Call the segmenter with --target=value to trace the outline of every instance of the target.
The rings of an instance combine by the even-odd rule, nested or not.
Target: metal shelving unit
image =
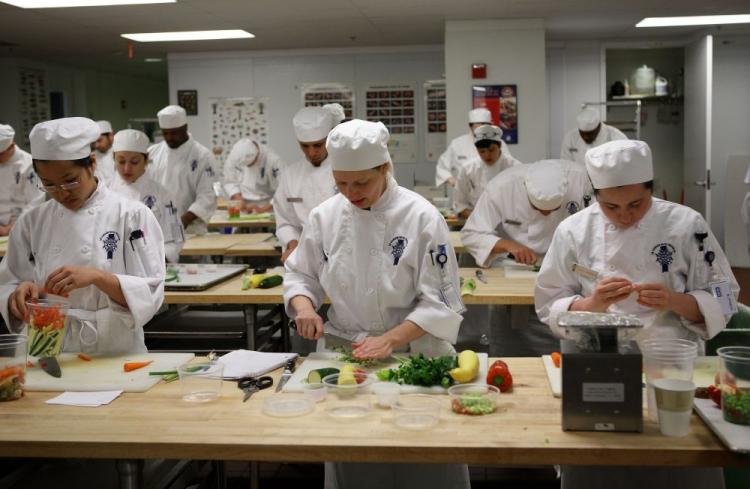
[[[604,121],[608,124],[624,132],[635,132],[635,140],[640,140],[641,126],[641,119],[642,99],[635,99],[633,100],[616,100],[612,101],[584,102],[582,105],[582,109],[592,106],[601,107],[599,106],[614,107],[634,107],[634,120],[614,121]]]

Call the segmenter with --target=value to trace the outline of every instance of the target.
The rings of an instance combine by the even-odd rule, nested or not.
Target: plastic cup
[[[413,394],[401,396],[397,403],[392,406],[394,414],[394,421],[397,426],[404,429],[418,431],[431,429],[438,424],[440,417],[440,401],[432,396],[421,394]]]
[[[400,384],[393,382],[380,382],[373,384],[372,391],[376,396],[378,405],[382,408],[391,408],[398,402],[401,388]]]
[[[189,402],[209,402],[219,398],[223,381],[223,376],[224,364],[218,363],[202,362],[204,363],[192,363],[181,366],[177,368],[180,381],[182,393],[182,399]]]
[[[692,381],[668,378],[659,378],[653,382],[660,432],[666,436],[679,437],[688,435],[695,390],[695,385]]]
[[[722,396],[722,411],[723,419],[731,423],[743,425],[750,425],[750,347],[736,346],[728,346],[717,349],[717,353],[720,358],[720,377]]]
[[[60,298],[44,298],[26,302],[28,313],[27,323],[28,347],[28,354],[35,357],[50,357],[57,356],[62,349],[67,322],[67,313],[70,306],[68,301]]]
[[[320,402],[326,399],[327,395],[327,386],[322,383],[309,383],[303,385],[303,392],[306,398],[310,400],[314,403]]]
[[[24,392],[26,364],[27,360],[27,336],[20,334],[0,334],[0,401],[10,401],[18,399],[23,396]]]
[[[643,360],[646,377],[647,389],[648,418],[654,421],[658,421],[658,413],[653,382],[658,379],[678,379],[692,382],[694,365],[698,344],[692,341],[681,339],[653,339],[644,341],[642,345]]]

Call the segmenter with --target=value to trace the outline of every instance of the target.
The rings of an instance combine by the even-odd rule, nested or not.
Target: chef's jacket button
[[[367,295],[371,295],[375,292],[374,288],[369,288],[367,291]]]
[[[614,271],[615,270],[615,266],[614,265],[610,265],[609,268],[610,271]]]
[[[81,253],[88,253],[90,250],[91,249],[87,246],[84,246],[80,248]]]
[[[377,255],[378,251],[377,249],[370,249],[370,252],[369,252],[371,256],[375,256]]]
[[[95,210],[93,209],[89,209],[88,212],[88,214],[93,215],[95,214]]]
[[[610,231],[614,231],[615,230],[615,226],[614,224],[610,224],[609,223],[608,228]]]

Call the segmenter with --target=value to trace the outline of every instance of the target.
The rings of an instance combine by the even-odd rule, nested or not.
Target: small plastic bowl
[[[313,411],[315,404],[311,399],[304,395],[297,395],[285,393],[273,396],[266,399],[263,405],[263,413],[269,416],[276,417],[293,417],[305,415]]]
[[[378,382],[373,384],[371,390],[376,396],[378,405],[382,408],[390,408],[398,402],[401,388],[400,384],[393,382]]]
[[[304,395],[314,403],[320,402],[326,399],[328,387],[322,383],[309,383],[307,384],[303,384],[303,391]]]
[[[342,373],[337,373],[326,376],[322,380],[323,384],[327,387],[330,392],[334,392],[338,397],[340,399],[349,399],[356,396],[369,393],[369,387],[373,380],[371,376],[365,373],[356,373],[352,374],[356,382],[353,384],[343,384],[339,385],[339,378]]]
[[[440,416],[440,401],[433,396],[422,394],[412,394],[401,396],[396,404],[393,405],[394,420],[395,424],[401,428],[409,430],[420,431],[431,429],[438,424]]]
[[[474,384],[460,384],[449,388],[448,391],[451,401],[451,408],[454,413],[469,415],[483,415],[495,412],[500,391],[497,387],[485,384],[476,383]]]

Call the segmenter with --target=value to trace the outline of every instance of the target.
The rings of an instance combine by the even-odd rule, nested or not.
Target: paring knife
[[[296,363],[296,356],[288,360],[285,366],[283,373],[279,382],[277,385],[275,392],[280,392],[285,384],[286,384],[291,377],[295,369]]]
[[[59,363],[55,357],[43,357],[38,359],[38,365],[47,373],[52,376],[56,378],[61,378],[61,369]]]
[[[476,270],[475,273],[476,278],[482,282],[482,283],[486,284],[488,283],[486,279],[482,270]]]

